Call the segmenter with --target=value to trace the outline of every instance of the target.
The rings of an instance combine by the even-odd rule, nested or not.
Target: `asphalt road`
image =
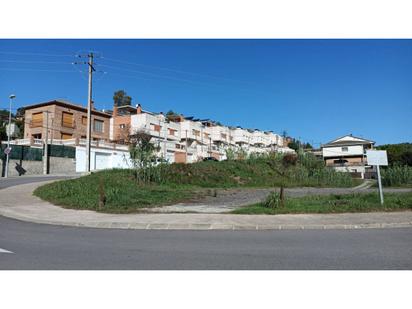
[[[0,189],[5,189],[3,188],[11,187],[28,183],[44,181],[51,180],[66,179],[80,177],[77,175],[66,175],[68,176],[58,175],[55,176],[51,175],[48,175],[44,176],[28,176],[12,177],[8,178],[0,177]]]
[[[90,269],[113,270],[117,269],[142,270],[148,269],[163,270],[207,269],[220,270],[239,270],[248,269],[255,270],[302,269],[403,269],[412,269],[412,229],[321,230],[242,231],[186,231],[128,230],[77,228],[35,224],[0,217],[0,269]]]
[[[30,183],[36,182],[40,182],[49,180],[53,180],[71,178],[76,176],[22,176],[20,177],[14,177],[8,178],[0,177],[0,189],[2,189],[13,186]]]

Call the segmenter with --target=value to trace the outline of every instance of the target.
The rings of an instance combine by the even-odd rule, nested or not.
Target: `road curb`
[[[9,218],[32,223],[56,225],[70,227],[79,227],[105,229],[118,229],[141,230],[184,230],[203,231],[220,230],[243,231],[294,230],[342,230],[365,229],[403,228],[407,228],[412,227],[412,222],[386,223],[345,224],[328,224],[322,225],[318,224],[298,225],[289,224],[271,225],[266,224],[258,225],[221,224],[195,224],[191,223],[183,224],[154,223],[124,222],[67,222],[51,220],[46,220],[29,217],[11,213],[0,209],[0,215]]]
[[[205,231],[219,230],[236,231],[299,230],[364,229],[403,228],[412,227],[412,211],[379,213],[337,214],[256,215],[212,214],[145,214],[113,215],[97,213],[87,210],[75,210],[62,208],[41,200],[31,195],[34,188],[50,181],[33,184],[25,184],[4,189],[0,201],[0,215],[10,218],[33,223],[73,227],[81,227],[107,229],[152,230],[182,230]]]

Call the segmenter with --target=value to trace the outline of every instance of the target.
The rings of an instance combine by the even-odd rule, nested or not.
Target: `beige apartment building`
[[[87,110],[85,107],[61,100],[53,100],[47,102],[31,105],[25,107],[25,115],[24,138],[44,139],[46,135],[46,130],[48,127],[48,135],[49,139],[77,139],[86,138],[87,126]],[[111,115],[97,110],[92,110],[92,140],[100,140],[109,141],[110,131],[110,119]]]

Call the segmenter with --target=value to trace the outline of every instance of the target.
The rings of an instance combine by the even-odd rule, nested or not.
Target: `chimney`
[[[112,117],[114,117],[112,118],[117,117],[118,109],[118,107],[116,103],[114,103],[113,108]]]
[[[137,107],[137,114],[141,114],[142,113],[142,109],[141,104],[137,104],[136,109]]]

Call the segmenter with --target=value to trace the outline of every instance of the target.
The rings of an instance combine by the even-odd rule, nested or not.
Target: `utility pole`
[[[49,132],[48,119],[49,111],[45,111],[46,115],[46,129],[44,147],[43,166],[43,173],[44,175],[48,174],[48,130]]]
[[[93,66],[93,60],[94,56],[92,51],[88,55],[88,77],[89,75],[88,84],[88,96],[87,117],[87,123],[86,144],[86,172],[90,174],[91,166],[90,162],[91,158],[91,118],[92,96],[92,77],[93,73],[95,70]]]
[[[5,174],[5,178],[9,177],[8,176],[9,162],[10,153],[11,151],[10,147],[11,131],[11,111],[12,101],[16,96],[13,94],[9,96],[9,111],[8,130],[8,137],[7,146],[6,159]]]
[[[90,174],[91,166],[90,162],[91,160],[91,136],[92,118],[91,120],[92,112],[92,82],[93,72],[96,72],[94,65],[94,58],[99,56],[92,52],[90,52],[86,55],[78,55],[79,58],[83,58],[87,57],[89,61],[85,62],[75,62],[72,64],[84,64],[88,65],[88,92],[87,115],[87,121],[86,144],[86,172]]]
[[[185,130],[186,139],[185,142],[185,149],[186,151],[185,150],[186,156],[186,163],[188,163],[188,130]]]

